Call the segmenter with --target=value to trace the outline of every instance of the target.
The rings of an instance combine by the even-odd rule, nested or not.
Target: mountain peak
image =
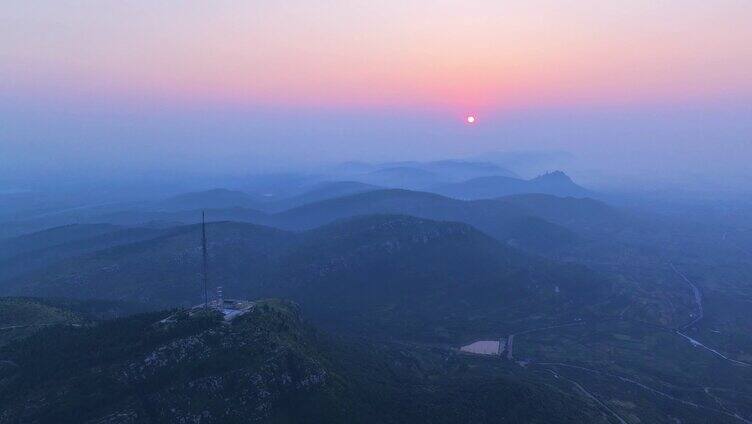
[[[540,181],[547,181],[566,182],[573,183],[573,181],[567,174],[559,170],[555,170],[557,171],[548,172],[537,177],[533,180]]]

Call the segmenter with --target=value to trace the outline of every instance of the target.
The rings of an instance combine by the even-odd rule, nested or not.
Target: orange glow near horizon
[[[174,8],[142,0],[131,2],[92,2],[88,7],[75,8],[47,0],[43,8],[18,0],[11,0],[19,15],[5,30],[0,45],[5,61],[0,66],[0,80],[19,86],[57,85],[75,91],[158,95],[180,102],[230,102],[288,106],[427,107],[452,111],[521,108],[533,106],[663,101],[712,98],[735,93],[752,94],[752,53],[748,46],[752,36],[752,9],[745,1],[720,0],[716,2],[627,0],[606,3],[592,0],[564,4],[555,0],[538,0],[500,5],[489,0],[428,2],[417,0],[373,2],[357,1],[292,2],[257,4],[221,0],[212,4],[189,0],[189,7]],[[45,37],[50,27],[55,29],[54,37]]]

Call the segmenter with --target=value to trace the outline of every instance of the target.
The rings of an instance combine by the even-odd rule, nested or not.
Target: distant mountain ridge
[[[508,202],[498,201],[479,201],[469,202],[448,198],[437,194],[397,189],[372,191],[310,204],[276,214],[272,218],[271,225],[294,230],[310,229],[347,217],[372,214],[399,214],[437,220],[463,222],[471,225],[503,242],[513,239],[525,246],[533,248],[550,248],[575,241],[576,235],[568,230],[532,215]]]
[[[517,177],[514,173],[497,165],[488,162],[460,160],[439,160],[437,161],[422,162],[414,161],[388,162],[379,164],[355,163],[345,163],[332,168],[335,177],[358,181],[385,187],[417,190],[424,189],[439,184],[464,181],[473,178],[488,176],[500,176]]]
[[[519,194],[547,194],[562,197],[584,197],[593,196],[592,192],[574,183],[571,178],[561,171],[554,171],[529,180],[501,176],[481,177],[462,182],[433,186],[430,191],[451,197],[466,200],[487,199]]]
[[[576,230],[580,228],[579,223],[587,222],[582,214],[589,215],[588,223],[598,222],[605,223],[617,215],[611,208],[600,202],[590,199],[561,198],[544,195],[521,195],[501,198],[469,201],[458,200],[432,193],[395,189],[376,189],[356,183],[324,185],[325,200],[315,201],[311,198],[290,200],[291,205],[303,200],[303,205],[275,213],[266,213],[260,210],[238,207],[204,210],[208,221],[229,221],[246,222],[292,230],[307,230],[344,218],[360,215],[379,214],[400,214],[438,220],[463,222],[471,225],[503,242],[515,241],[520,246],[535,250],[555,248],[577,241]],[[106,213],[87,218],[92,221],[111,223],[106,225],[133,226],[149,227],[154,230],[162,230],[173,226],[200,222],[202,209],[166,211],[137,210]],[[44,233],[29,235],[31,241],[35,237],[50,238]],[[329,198],[337,191],[344,193],[355,191],[355,193]],[[80,227],[92,232],[98,223],[90,227]],[[16,249],[10,244],[8,251]],[[17,243],[15,239],[7,243]]]
[[[440,175],[431,171],[419,168],[415,168],[404,166],[391,167],[383,168],[361,175],[352,176],[353,179],[369,184],[382,186],[390,188],[419,189],[428,187],[442,180]]]
[[[156,206],[170,210],[217,209],[238,207],[249,208],[257,208],[262,199],[245,192],[220,188],[215,189],[186,193],[174,196],[158,203]]]
[[[355,181],[328,181],[313,185],[304,192],[300,194],[276,200],[259,205],[259,208],[268,212],[278,212],[290,209],[307,204],[334,198],[382,189],[382,187]]]
[[[116,225],[162,227],[194,222],[189,216],[200,210],[211,210],[220,215],[217,219],[239,220],[274,225],[272,221],[266,221],[262,214],[273,214],[316,202],[387,188],[429,191],[464,200],[498,197],[502,195],[537,192],[566,196],[581,197],[588,194],[562,174],[553,173],[529,181],[515,179],[510,172],[490,163],[448,160],[429,162],[399,162],[377,165],[371,169],[363,164],[345,165],[344,169],[369,169],[365,172],[344,172],[334,175],[265,175],[252,177],[249,192],[220,188],[179,194],[162,200],[111,202],[58,210],[52,213],[0,223],[0,238],[7,238],[74,223],[96,224],[107,223]]]

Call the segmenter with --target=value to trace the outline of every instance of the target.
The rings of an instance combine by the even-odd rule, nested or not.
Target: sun
[[[468,115],[466,118],[466,122],[469,124],[471,124],[475,123],[476,119],[476,117],[472,115]]]

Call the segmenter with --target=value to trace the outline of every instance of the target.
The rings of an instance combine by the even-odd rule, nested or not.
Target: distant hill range
[[[451,183],[432,187],[430,191],[456,198],[469,200],[494,198],[512,195],[533,193],[553,195],[563,197],[584,197],[593,196],[594,193],[574,183],[571,178],[561,171],[555,171],[527,180],[517,178],[498,176],[481,177],[457,183]]]
[[[307,204],[340,197],[382,189],[382,187],[372,185],[354,181],[333,181],[317,183],[309,187],[302,193],[288,197],[269,202],[259,205],[259,209],[270,212],[277,212],[290,209]]]
[[[268,223],[281,228],[296,230],[311,229],[344,218],[361,215],[378,214],[399,214],[437,220],[463,222],[471,225],[503,242],[509,242],[513,240],[523,246],[531,248],[550,248],[574,241],[577,236],[569,230],[530,214],[511,203],[502,201],[483,201],[467,202],[429,193],[395,189],[374,191],[309,204],[273,215]]]
[[[207,220],[212,222],[223,221],[245,222],[297,231],[311,229],[341,219],[360,215],[381,214],[409,215],[434,220],[462,222],[471,225],[502,242],[540,252],[544,252],[576,241],[581,230],[610,228],[619,225],[622,216],[616,210],[597,200],[526,194],[493,199],[463,201],[431,193],[395,189],[389,190],[377,189],[357,183],[327,183],[320,190],[304,197],[277,201],[292,205],[303,202],[310,202],[281,212],[269,213],[254,209],[240,207],[175,210],[168,208],[153,210],[146,208],[101,213],[79,218],[84,224],[64,226],[1,241],[0,264],[6,261],[7,266],[0,270],[0,280],[44,261],[60,259],[74,251],[82,253],[88,250],[115,245],[159,235],[175,226],[200,222],[202,209],[206,212]],[[190,205],[209,205],[202,201],[199,193],[193,193]],[[357,193],[328,198],[336,193],[348,193],[353,191]],[[324,200],[312,201],[321,196]]]
[[[439,160],[441,161],[426,162],[417,166],[433,172],[439,173],[454,180],[463,180],[485,176],[497,176],[518,177],[515,173],[508,169],[490,162],[478,161],[454,160]]]
[[[253,209],[268,212],[276,212],[319,201],[374,190],[381,189],[381,187],[354,181],[325,181],[306,186],[301,193],[285,197],[276,196],[269,198],[253,195],[240,191],[221,189],[215,189],[182,194],[151,205],[144,205],[144,208],[150,211],[180,211],[202,209]]]
[[[377,215],[353,218],[302,233],[295,233],[244,223],[214,223],[208,226],[211,285],[224,287],[226,293],[244,298],[283,297],[295,300],[320,323],[352,330],[368,328],[375,332],[408,333],[428,338],[452,338],[455,331],[470,326],[468,320],[483,315],[483,327],[489,330],[504,323],[536,316],[542,319],[575,313],[584,314],[588,304],[604,297],[611,288],[603,279],[581,267],[558,264],[530,256],[506,246],[465,224],[433,221],[407,216]],[[4,293],[39,296],[123,300],[166,306],[194,304],[200,302],[200,227],[186,226],[154,239],[122,245],[67,259],[5,282],[0,288]]]
[[[422,190],[438,184],[463,181],[474,178],[492,176],[499,176],[516,177],[514,173],[497,165],[486,162],[480,162],[456,160],[442,160],[429,162],[418,162],[412,161],[383,163],[378,165],[361,163],[349,163],[333,168],[335,177],[349,179],[383,187]]]
[[[429,187],[443,180],[441,175],[434,172],[423,169],[404,166],[396,166],[376,170],[362,175],[351,176],[354,179],[369,184],[392,188],[421,189]]]
[[[160,200],[95,203],[28,215],[18,214],[11,220],[0,223],[0,241],[20,235],[71,224],[91,224],[95,223],[162,228],[196,221],[188,217],[200,210],[211,210],[215,219],[236,220],[274,225],[274,221],[264,221],[264,216],[327,200],[390,188],[428,191],[463,200],[493,198],[511,194],[542,193],[564,196],[585,197],[592,193],[574,184],[564,173],[552,173],[528,181],[516,178],[508,171],[490,163],[459,161],[437,161],[433,162],[402,162],[377,165],[359,164],[344,165],[327,174],[316,175],[288,174],[254,176],[248,184],[249,191],[232,190],[220,188],[184,193]],[[341,169],[361,171],[368,168],[367,172],[345,172]]]

